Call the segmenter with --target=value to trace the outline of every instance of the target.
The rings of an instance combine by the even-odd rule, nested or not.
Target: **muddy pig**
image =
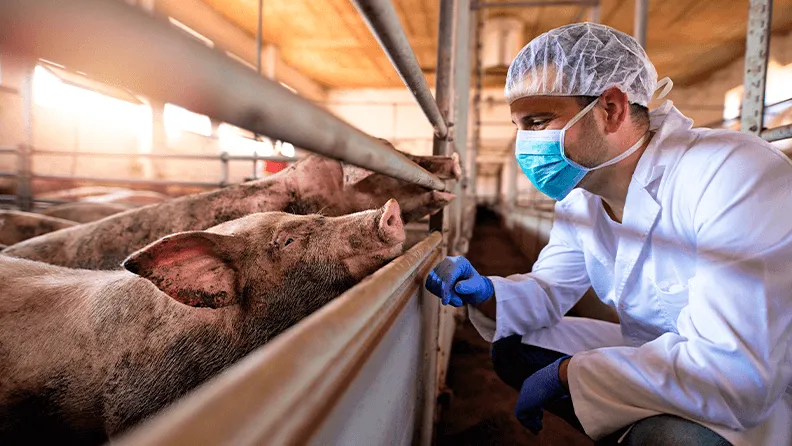
[[[58,218],[28,212],[4,210],[0,212],[0,243],[10,246],[14,244],[40,235],[45,234],[61,229],[75,226],[79,223]]]
[[[64,219],[80,223],[86,223],[98,220],[133,208],[132,206],[124,204],[108,203],[75,202],[71,203],[65,203],[51,206],[41,211],[40,214],[52,217]]]
[[[400,203],[403,221],[410,222],[439,210],[454,198],[453,194],[435,191],[360,169],[353,169],[340,162],[312,154],[281,172],[266,178],[209,192],[181,197],[118,214],[57,233],[38,237],[3,250],[3,254],[75,268],[96,269],[115,269],[126,256],[165,235],[177,232],[203,229],[256,212],[283,211],[302,215],[318,213],[328,216],[338,216],[382,206],[389,199],[394,198]],[[443,179],[454,179],[458,167],[458,159],[446,157],[444,163],[436,157],[432,157],[426,162],[438,170],[437,175]],[[354,179],[347,179],[344,171],[357,173]]]
[[[135,206],[142,206],[150,204],[160,203],[171,198],[166,195],[151,191],[130,190],[128,191],[120,191],[111,193],[104,195],[97,195],[81,198],[80,201],[96,203],[108,203],[127,204]]]
[[[405,237],[398,202],[391,200],[381,208],[340,217],[300,216],[278,212],[257,213],[201,231],[177,233],[161,239],[132,254],[122,264],[127,271],[76,270],[0,255],[0,417],[0,444],[92,444],[102,442],[150,416],[316,310],[400,254]]]

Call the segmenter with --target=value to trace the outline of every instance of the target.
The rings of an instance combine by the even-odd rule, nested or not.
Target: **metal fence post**
[[[33,106],[33,80],[35,64],[30,64],[25,69],[25,73],[21,87],[22,108],[21,108],[23,127],[23,141],[18,147],[17,160],[18,172],[17,195],[19,208],[23,211],[32,211],[31,168],[31,158],[33,147]]]
[[[643,48],[646,48],[647,14],[648,16],[648,0],[635,0],[634,36]]]
[[[454,136],[453,140],[454,150],[458,155],[463,168],[463,177],[457,187],[457,198],[452,205],[455,238],[450,248],[452,255],[461,255],[467,253],[468,240],[463,227],[467,209],[469,164],[467,155],[468,137],[468,130],[471,74],[470,53],[470,0],[457,0],[456,32],[454,70]]]
[[[226,187],[229,183],[229,155],[226,151],[222,152],[220,157],[221,163],[221,176],[220,187]]]
[[[744,89],[741,113],[741,131],[757,135],[763,131],[766,74],[769,54],[769,45],[772,11],[772,0],[750,0],[750,6],[748,19],[746,43]]]

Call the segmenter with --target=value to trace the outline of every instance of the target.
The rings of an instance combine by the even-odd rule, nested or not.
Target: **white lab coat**
[[[664,412],[700,422],[736,445],[792,445],[792,222],[792,164],[781,152],[758,138],[727,130],[692,129],[692,123],[668,101],[649,115],[654,136],[639,162],[630,184],[616,246],[603,246],[604,212],[599,198],[578,188],[557,205],[550,239],[530,274],[493,278],[498,317],[489,335],[479,312],[471,311],[471,319],[483,335],[492,341],[515,334],[523,335],[523,342],[574,354],[568,369],[569,386],[575,411],[586,433],[595,440],[641,419]],[[617,309],[620,325],[577,318],[561,318],[591,285],[602,300]]]

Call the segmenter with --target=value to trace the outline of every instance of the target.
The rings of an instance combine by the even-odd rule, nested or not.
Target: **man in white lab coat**
[[[483,277],[462,257],[448,257],[428,276],[426,287],[449,305],[468,304],[471,320],[481,334],[491,342],[494,367],[504,381],[521,391],[515,413],[522,424],[536,433],[541,429],[542,409],[550,410],[602,443],[654,445],[687,444],[714,445],[792,445],[792,165],[787,157],[759,138],[727,130],[696,129],[668,100],[649,114],[647,106],[658,86],[656,71],[639,44],[629,36],[606,26],[586,23],[564,26],[537,37],[522,50],[510,67],[505,91],[518,132],[515,155],[521,169],[538,189],[557,201],[550,239],[530,273],[504,277]],[[564,316],[591,285],[601,300],[617,310],[620,324]],[[475,308],[494,301],[494,323]]]

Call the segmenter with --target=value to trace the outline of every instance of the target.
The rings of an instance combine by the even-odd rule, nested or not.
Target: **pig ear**
[[[241,247],[241,242],[234,237],[201,231],[190,231],[167,236],[130,255],[123,263],[123,267],[129,271],[149,280],[161,290],[177,301],[190,306],[218,308],[234,304],[237,300],[235,281],[236,275],[231,263],[234,252]]]
[[[374,173],[374,172],[367,170],[363,168],[343,163],[342,164],[343,176],[343,180],[344,186],[352,186],[362,181]]]

